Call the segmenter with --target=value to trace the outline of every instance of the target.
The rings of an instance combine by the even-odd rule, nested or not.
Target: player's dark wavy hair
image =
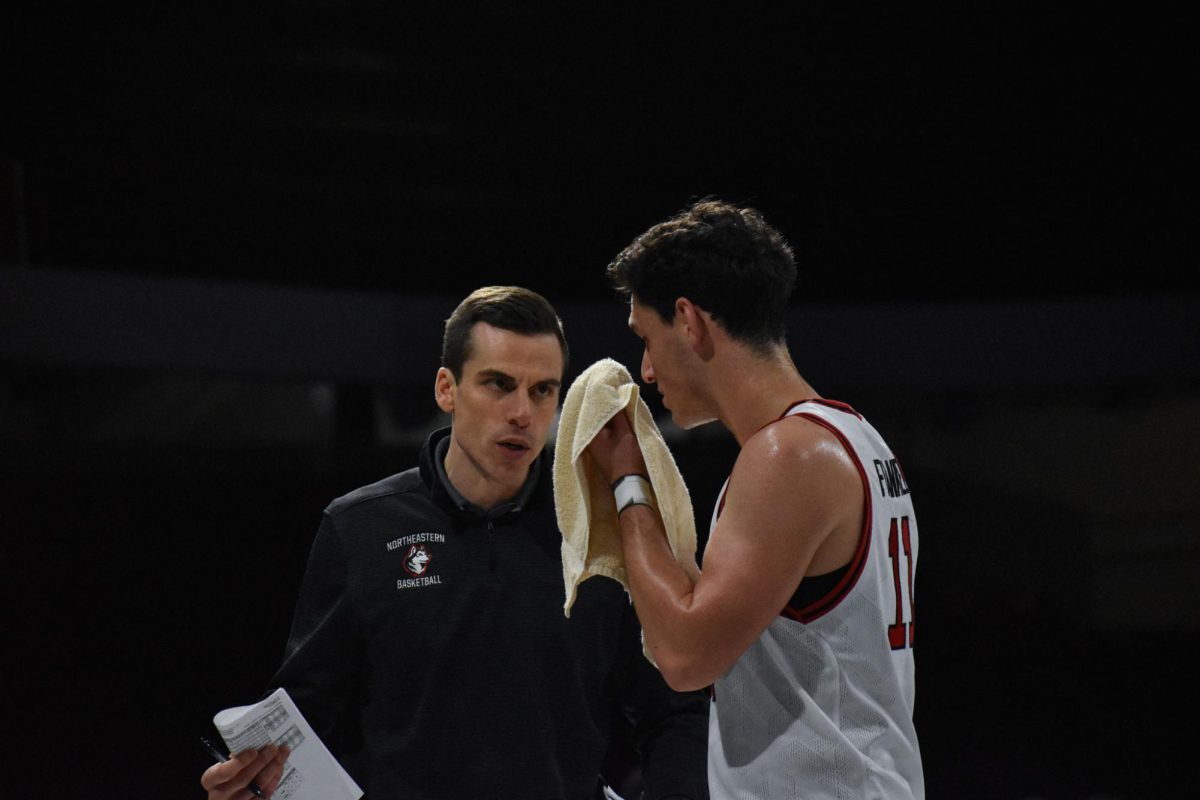
[[[568,356],[568,348],[561,322],[555,310],[543,296],[528,289],[512,286],[491,286],[477,289],[462,301],[445,323],[441,365],[451,371],[456,381],[461,380],[463,364],[471,357],[471,331],[476,323],[485,322],[497,328],[527,335],[550,333],[556,336],[563,354],[563,371],[565,375]]]
[[[796,267],[792,249],[781,234],[765,222],[759,211],[708,198],[697,202],[640,235],[607,266],[607,274],[618,292],[654,309],[668,323],[674,319],[676,298],[685,297],[712,315],[731,336],[763,353],[786,338],[786,303],[795,285]]]

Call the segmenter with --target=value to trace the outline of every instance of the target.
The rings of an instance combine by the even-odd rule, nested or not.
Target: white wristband
[[[632,473],[619,478],[613,485],[613,489],[618,515],[631,505],[643,504],[657,510],[657,506],[651,484],[645,476],[636,473]]]

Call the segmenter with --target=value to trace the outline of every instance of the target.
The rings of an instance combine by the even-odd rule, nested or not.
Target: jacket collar
[[[461,495],[447,477],[444,466],[444,459],[450,443],[451,427],[446,427],[435,431],[429,435],[421,451],[419,462],[420,477],[437,503],[447,509],[476,521],[496,521],[519,513],[539,504],[548,492],[549,476],[545,474],[549,469],[545,450],[531,464],[526,481],[515,496],[488,509],[475,505]]]

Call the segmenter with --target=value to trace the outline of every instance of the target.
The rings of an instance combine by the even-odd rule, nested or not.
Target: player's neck
[[[740,446],[762,427],[778,418],[795,402],[819,397],[816,391],[799,373],[785,347],[781,346],[764,358],[747,350],[740,353],[733,353],[716,366],[714,385],[720,420],[732,433]]]

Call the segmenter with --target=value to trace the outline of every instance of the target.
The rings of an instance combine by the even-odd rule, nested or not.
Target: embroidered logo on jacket
[[[400,590],[441,584],[441,575],[430,574],[430,567],[434,559],[433,544],[445,542],[445,534],[431,532],[423,532],[398,538],[386,543],[386,549],[390,552],[399,551],[403,553],[401,564],[404,570],[410,577],[401,577],[396,580],[396,589]]]
[[[423,544],[418,545],[414,544],[409,549],[405,556],[404,567],[407,572],[415,577],[418,577],[425,573],[432,558]]]

